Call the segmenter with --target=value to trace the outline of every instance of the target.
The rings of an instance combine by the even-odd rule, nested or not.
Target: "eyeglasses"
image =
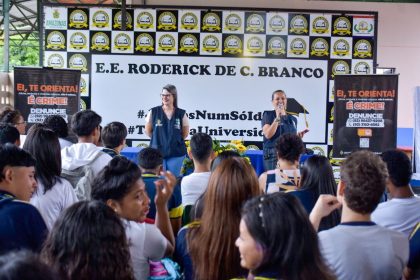
[[[168,98],[173,94],[160,94],[162,98],[168,97]]]
[[[17,123],[14,125],[19,125],[24,124],[25,125],[28,123],[25,121]]]

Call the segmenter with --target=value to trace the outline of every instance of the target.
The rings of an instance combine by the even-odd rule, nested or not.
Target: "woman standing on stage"
[[[284,134],[290,133],[297,134],[302,138],[304,134],[310,131],[306,129],[297,133],[297,121],[296,117],[286,113],[287,105],[287,98],[286,93],[282,90],[277,90],[272,93],[272,104],[275,110],[269,111],[263,111],[262,128],[264,136],[263,138],[264,166],[266,171],[275,169],[277,162],[277,155],[275,145],[277,140]]]
[[[151,138],[150,147],[157,149],[163,154],[164,158],[163,166],[165,170],[171,171],[175,176],[179,176],[183,160],[187,152],[184,140],[188,135],[189,131],[189,126],[188,117],[185,110],[178,108],[177,101],[177,90],[175,86],[169,84],[164,86],[161,93],[162,105],[152,108],[147,115],[146,118],[145,132]]]

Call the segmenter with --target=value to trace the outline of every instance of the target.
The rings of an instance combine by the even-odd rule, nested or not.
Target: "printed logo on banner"
[[[87,109],[87,107],[86,102],[82,99],[80,99],[80,110],[82,111]]]
[[[88,31],[79,31],[75,32],[69,31],[69,37],[70,35],[68,50],[71,51],[88,52],[89,50],[88,33],[89,35]]]
[[[135,27],[136,29],[147,30],[152,30],[154,27],[154,15],[152,15],[152,13],[148,11],[140,11],[136,17],[136,22]]]
[[[348,63],[346,61],[342,60],[337,60],[339,61],[335,61],[332,66],[332,72],[331,70],[332,75],[330,76],[334,77],[336,75],[345,74],[349,74],[350,72],[350,67]]]
[[[92,16],[92,23],[91,21],[92,28],[95,27],[98,29],[109,29],[110,27],[110,21],[109,10],[98,10],[94,12]]]
[[[174,12],[175,11],[160,11],[160,13],[158,17],[158,24],[157,28],[158,30],[169,31],[176,31],[177,29],[177,17]]]
[[[245,36],[245,40],[246,44],[245,46],[244,55],[249,56],[264,56],[265,54],[265,36],[263,35],[253,35],[247,34]]]
[[[113,29],[120,30],[121,30],[122,26],[122,11],[118,11],[114,14],[113,19]],[[127,10],[125,14],[126,14],[126,30],[133,30],[133,17],[132,15],[133,11],[131,10]],[[113,10],[113,14],[115,11],[116,10]]]
[[[339,38],[333,37],[331,43],[332,47],[331,54],[331,58],[351,58],[351,43],[348,41],[352,38]]]
[[[149,53],[154,51],[154,47],[155,43],[154,39],[151,34],[145,33],[141,33],[136,37],[135,46],[135,50],[144,53]]]
[[[221,31],[221,24],[220,15],[215,12],[209,12],[205,13],[202,19],[202,28],[201,26],[202,31],[209,32],[217,32]]]
[[[283,57],[286,53],[286,44],[287,36],[282,36],[284,37],[278,36],[274,36],[270,38],[268,36],[269,40],[267,46],[267,53],[268,55],[279,56],[283,55]]]
[[[320,35],[329,35],[330,31],[330,24],[328,19],[324,16],[317,16],[312,20],[311,29],[311,34]]]
[[[88,27],[88,19],[89,21],[88,12],[90,10],[86,9],[69,9],[70,12],[71,10],[69,17],[69,28],[72,29],[87,29]]]
[[[324,38],[316,38],[312,41],[311,46],[311,51],[310,55],[312,56],[319,57],[328,57],[329,55],[329,45],[328,41]]]
[[[328,124],[327,128],[328,126],[327,134],[328,132],[327,137],[328,135],[327,139],[328,138],[327,144],[329,145],[333,145],[333,123],[328,123]]]
[[[288,34],[288,14],[286,13],[274,13],[270,12],[266,14],[268,25],[267,30],[267,34],[286,35]]]
[[[364,16],[354,16],[353,19],[353,35],[356,36],[374,36],[374,17]]]
[[[371,58],[372,56],[372,48],[371,44],[368,40],[362,39],[357,41],[356,42],[354,46],[354,51],[353,56],[356,58]]]
[[[92,51],[105,52],[110,50],[110,33],[108,32],[95,32],[97,33],[93,33],[93,35],[91,39],[91,49]]]
[[[80,70],[83,72],[87,72],[88,68],[88,64],[87,60],[85,56],[81,54],[74,54],[70,56],[69,61],[69,68],[72,69]]]
[[[46,53],[46,58],[47,56],[46,62],[46,66],[56,68],[64,68],[66,67],[65,62],[65,53],[61,54],[62,53],[52,53],[50,54]]]
[[[183,14],[180,21],[180,29],[183,30],[191,31],[196,30],[198,31],[199,29],[198,24],[199,26],[199,21],[197,16],[195,13],[191,12],[186,12],[188,13]]]
[[[177,54],[177,42],[178,36],[177,38],[178,33],[162,33],[164,34],[159,34],[157,41],[158,46],[157,49],[157,53],[162,54]]]
[[[327,146],[325,145],[318,145],[308,144],[307,143],[306,148],[313,150],[315,156],[316,155],[323,156],[327,156]]]
[[[65,35],[62,33],[66,31],[51,31],[47,36],[47,42],[46,46],[45,46],[47,50],[65,50],[66,48],[65,43],[66,45],[65,39]]]
[[[224,48],[223,52],[226,54],[237,55],[242,53],[243,46],[242,41],[237,35],[228,35],[224,40]]]
[[[80,96],[89,96],[88,89],[88,87],[89,75],[81,75],[80,84],[79,86],[80,90]]]
[[[45,29],[58,29],[63,30],[67,29],[67,9],[65,8],[51,7],[44,7],[45,19]]]
[[[308,34],[309,30],[308,26],[308,22],[307,15],[295,15],[290,19],[289,26],[289,34],[294,34],[301,35]]]
[[[334,84],[334,80],[329,80],[329,102],[334,102],[335,89]]]
[[[201,44],[200,54],[213,55],[221,55],[221,44],[222,38],[221,34],[208,34],[202,33],[200,37],[201,37],[201,39],[200,46]]]
[[[189,54],[198,54],[198,44],[199,40],[197,38],[194,34],[186,34],[182,36],[179,43],[180,47],[179,48],[179,52]]]
[[[332,104],[330,111],[329,121],[332,122],[334,121],[334,107]],[[328,105],[330,105],[329,103]]]
[[[115,53],[133,53],[133,40],[133,32],[123,32],[113,31],[112,34],[112,52]]]
[[[333,24],[333,30],[332,34],[334,35],[345,36],[351,36],[352,32],[352,28],[351,23],[348,17],[342,16],[336,17],[338,16],[333,16],[334,23]]]
[[[353,63],[354,64],[353,71],[354,74],[371,74],[372,72],[372,66],[366,61],[360,61],[354,60]]]
[[[246,29],[245,27],[246,32],[258,33],[266,31],[265,30],[265,21],[262,15],[261,14],[253,13],[246,13],[246,18],[247,16],[246,23]]]
[[[242,28],[243,30],[243,25],[242,27],[243,22],[242,19],[244,15],[244,13],[240,14],[235,12],[236,13],[230,13],[225,15],[224,24],[224,32],[236,32],[241,31]]]
[[[308,39],[307,37],[303,37],[289,36],[288,40],[289,42],[288,55],[286,56],[291,57],[300,57],[304,58],[305,57],[309,57],[308,49],[309,51],[308,43]]]

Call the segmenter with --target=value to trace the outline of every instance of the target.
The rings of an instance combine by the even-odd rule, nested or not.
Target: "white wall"
[[[399,74],[400,72],[399,85],[398,127],[414,127],[414,117],[413,94],[416,86],[420,86],[420,4],[379,3],[353,2],[323,1],[291,0],[245,0],[241,1],[215,0],[210,1],[206,0],[133,0],[133,5],[139,5],[146,1],[146,5],[166,5],[189,6],[244,7],[290,9],[304,9],[335,10],[377,11],[379,13],[378,34],[378,46],[377,63],[383,67],[396,67]]]

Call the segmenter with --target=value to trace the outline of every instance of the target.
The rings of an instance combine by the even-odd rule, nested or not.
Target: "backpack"
[[[86,200],[90,200],[91,194],[91,188],[94,178],[94,174],[92,168],[90,164],[81,166],[73,170],[68,170],[63,168],[61,175],[64,179],[68,180],[73,187],[75,191],[77,197],[79,201]],[[94,158],[91,163],[95,161],[95,160],[104,153],[99,152]]]

